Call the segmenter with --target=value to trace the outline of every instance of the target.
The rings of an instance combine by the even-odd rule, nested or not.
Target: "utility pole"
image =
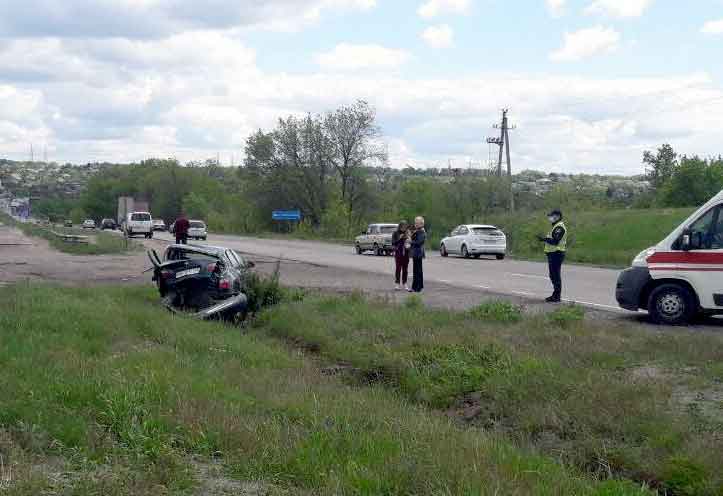
[[[34,144],[30,143],[30,162],[33,163],[34,161],[34,150],[33,145]]]
[[[510,211],[514,211],[514,193],[512,189],[512,174],[510,152],[510,147],[509,130],[517,128],[514,126],[510,126],[508,120],[507,116],[509,109],[502,109],[502,119],[501,124],[496,124],[492,127],[500,130],[500,138],[494,137],[487,138],[487,143],[497,145],[499,146],[499,152],[497,166],[497,176],[502,178],[502,167],[503,155],[506,151],[507,173],[510,185],[510,198],[509,207]]]

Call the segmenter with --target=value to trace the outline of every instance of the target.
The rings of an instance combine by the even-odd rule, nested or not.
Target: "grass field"
[[[607,322],[599,324],[583,321],[582,308],[565,306],[546,316],[526,317],[510,303],[499,302],[482,305],[467,314],[423,309],[415,298],[403,309],[357,298],[323,298],[278,308],[266,314],[258,331],[302,344],[349,371],[352,380],[384,382],[412,403],[455,414],[475,427],[511,440],[518,446],[543,454],[598,477],[617,476],[643,482],[674,495],[721,495],[723,483],[723,336],[697,335],[693,333],[657,334]]]
[[[140,249],[142,245],[127,238],[99,230],[85,230],[78,228],[66,228],[58,226],[46,226],[17,222],[7,215],[0,213],[0,221],[16,227],[29,236],[46,239],[52,247],[61,252],[79,255],[91,255],[118,254]],[[89,243],[68,243],[57,236],[52,232],[87,236],[91,239]]]
[[[628,265],[639,252],[659,242],[695,210],[686,208],[684,209],[598,210],[579,212],[565,212],[565,221],[571,235],[567,260],[571,262],[622,267]],[[536,241],[536,234],[547,234],[550,228],[545,217],[545,212],[541,212],[537,215],[519,213],[512,215],[498,215],[484,220],[503,229],[507,235],[509,251],[511,255],[520,258],[539,259],[543,257],[541,244]]]
[[[629,380],[629,367],[645,358],[672,372],[684,363],[700,366],[693,375],[701,385],[720,375],[718,343],[696,336],[633,338],[613,329],[611,338],[599,330],[579,327],[575,311],[538,330],[523,319],[509,328],[477,318],[510,313],[509,309],[478,313],[478,317],[422,310],[414,302],[404,309],[352,299],[315,298],[282,305],[266,314],[249,334],[220,324],[193,322],[162,311],[151,288],[102,288],[82,289],[18,286],[0,289],[0,387],[0,492],[10,495],[64,494],[73,495],[245,494],[474,495],[588,495],[611,496],[655,494],[639,484],[615,477],[619,470],[604,471],[609,448],[597,441],[608,438],[623,460],[636,459],[653,474],[661,462],[666,484],[678,494],[719,494],[719,474],[711,473],[710,465],[719,461],[720,445],[706,433],[710,422],[701,410],[693,432],[690,412],[682,411],[677,425],[664,407],[671,391],[661,384]],[[461,393],[483,385],[491,409],[508,429],[469,425],[439,410]],[[383,371],[383,379],[372,382],[323,372],[324,358],[346,357],[361,369]],[[557,452],[521,435],[527,431],[567,433],[570,443]],[[316,343],[324,357],[309,357],[284,342],[296,332],[297,339]],[[577,468],[573,454],[583,449],[577,438],[586,438],[591,467]],[[622,429],[633,437],[624,442],[617,438]],[[628,376],[628,387],[615,377]],[[549,441],[562,447],[559,435]],[[640,347],[654,344],[654,352]]]

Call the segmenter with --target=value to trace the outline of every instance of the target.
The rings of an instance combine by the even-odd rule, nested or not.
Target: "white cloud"
[[[466,13],[471,5],[471,0],[428,0],[418,8],[417,12],[419,16],[427,19],[450,13],[455,14],[459,14]]]
[[[550,59],[557,62],[578,61],[602,53],[608,53],[617,49],[620,41],[620,35],[614,28],[605,28],[601,26],[591,27],[593,28],[582,29],[572,33],[565,33],[563,47],[550,54]]]
[[[585,11],[588,14],[602,14],[613,17],[622,18],[630,18],[639,17],[653,4],[654,0],[594,0]]]
[[[424,30],[421,35],[422,39],[430,46],[434,48],[447,48],[452,46],[454,42],[454,31],[448,24],[441,24],[443,25],[431,26]]]
[[[566,4],[566,0],[546,0],[546,3],[548,10],[553,17],[561,17],[564,13]]]
[[[705,23],[701,30],[702,33],[710,35],[723,35],[723,19],[718,20],[710,21]]]
[[[314,58],[317,64],[327,69],[336,70],[354,70],[372,68],[396,68],[407,62],[410,58],[409,52],[399,49],[393,49],[374,44],[354,44],[340,43],[332,51],[316,54]]]

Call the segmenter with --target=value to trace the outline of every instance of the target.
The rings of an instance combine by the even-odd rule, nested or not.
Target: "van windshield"
[[[133,221],[149,221],[152,219],[151,218],[150,214],[146,213],[133,213],[131,217],[132,222]]]

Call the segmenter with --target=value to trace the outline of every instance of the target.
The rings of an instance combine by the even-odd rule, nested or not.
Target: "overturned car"
[[[232,249],[212,246],[178,245],[174,244],[167,247],[162,260],[154,249],[147,253],[153,265],[153,279],[166,306],[169,310],[187,312],[199,319],[217,319],[233,321],[244,320],[247,309],[247,297],[245,291],[246,276],[254,263],[246,261]]]

